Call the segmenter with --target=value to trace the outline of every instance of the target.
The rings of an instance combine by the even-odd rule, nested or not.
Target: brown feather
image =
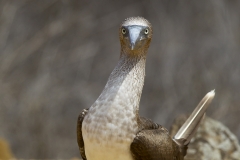
[[[151,120],[141,117],[139,122],[141,123],[139,125],[141,129],[137,134],[135,138],[130,147],[130,149],[135,160],[183,160],[183,156],[180,152],[179,148],[175,142],[172,139],[167,131],[168,130],[157,124],[152,122]]]
[[[82,156],[83,160],[87,160],[85,153],[84,144],[82,133],[82,123],[86,114],[88,113],[88,109],[84,109],[80,114],[78,118],[77,127],[77,140],[81,156]]]

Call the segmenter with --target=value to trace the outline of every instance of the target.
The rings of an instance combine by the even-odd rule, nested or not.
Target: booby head
[[[122,24],[119,30],[119,34],[122,49],[128,52],[133,52],[141,50],[147,50],[151,41],[152,35],[152,29],[151,25],[147,20],[142,17],[130,17],[132,18],[127,18]]]

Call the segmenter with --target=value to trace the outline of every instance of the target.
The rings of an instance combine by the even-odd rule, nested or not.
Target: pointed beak
[[[137,44],[140,38],[141,28],[137,27],[132,27],[130,28],[129,29],[129,40],[130,44],[128,45],[130,45],[130,49],[132,50],[136,49]]]

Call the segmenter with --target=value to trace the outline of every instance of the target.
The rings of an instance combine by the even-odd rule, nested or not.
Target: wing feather
[[[183,160],[183,158],[177,145],[172,139],[169,135],[168,131],[164,128],[157,124],[152,122],[153,121],[141,117],[140,123],[141,122],[148,122],[145,124],[140,124],[140,126],[145,127],[139,131],[131,144],[130,149],[135,160]]]
[[[77,127],[77,140],[81,156],[82,156],[83,160],[87,160],[85,153],[84,143],[82,133],[82,123],[86,114],[88,113],[88,109],[84,109],[80,114],[78,118]]]

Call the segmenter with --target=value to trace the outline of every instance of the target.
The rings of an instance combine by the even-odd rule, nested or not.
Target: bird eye
[[[149,33],[149,29],[145,29],[145,32],[143,33],[148,34]]]
[[[126,34],[126,29],[124,28],[122,28],[122,34]]]

